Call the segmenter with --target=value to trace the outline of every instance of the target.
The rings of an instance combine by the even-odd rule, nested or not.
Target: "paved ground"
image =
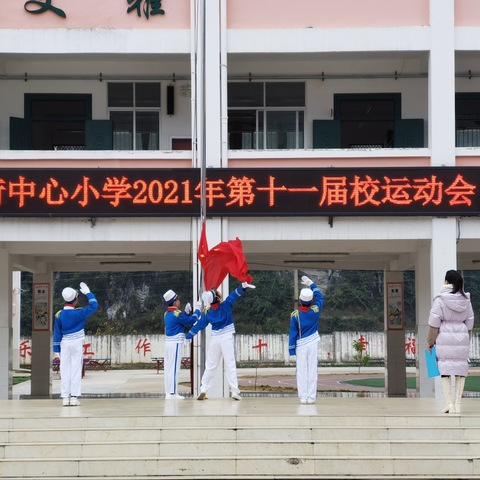
[[[100,371],[87,370],[86,375],[82,382],[82,390],[84,395],[99,396],[103,395],[158,396],[164,394],[163,377],[163,371],[157,374],[156,369],[136,370],[110,370],[106,372]],[[239,385],[242,391],[268,391],[293,393],[296,389],[295,367],[284,367],[280,368],[238,368]],[[358,386],[345,383],[349,380],[384,376],[384,367],[362,367],[359,374],[358,367],[337,367],[333,368],[321,367],[319,371],[318,390],[329,392],[376,392],[383,395],[384,388],[379,388]],[[14,386],[13,393],[14,399],[23,398],[30,396],[30,381]],[[182,369],[180,377],[181,386],[180,393],[189,393],[189,370]],[[58,395],[60,390],[60,378],[58,373],[52,373],[52,395]],[[407,368],[407,374],[415,374],[415,368]]]

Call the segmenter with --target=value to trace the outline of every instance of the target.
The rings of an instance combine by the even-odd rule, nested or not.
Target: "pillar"
[[[430,22],[431,42],[428,77],[429,105],[428,120],[429,146],[431,150],[431,165],[455,165],[455,50],[454,17],[454,0],[430,0]]]
[[[385,330],[386,340],[385,369],[387,393],[389,397],[394,396],[406,396],[407,387],[406,382],[405,330],[404,325],[404,303],[403,272],[396,272],[386,271],[384,275],[385,289]],[[398,316],[394,318],[394,310],[398,310]]]
[[[4,300],[0,302],[0,400],[12,399],[12,340],[13,336],[12,323],[12,269],[10,256],[8,250],[0,249],[0,298]]]
[[[32,307],[33,311],[32,340],[32,359],[31,382],[31,398],[49,398],[51,394],[51,362],[53,353],[52,346],[52,336],[53,314],[52,310],[53,286],[52,275],[49,271],[48,273],[34,273],[33,278]],[[35,291],[36,285],[48,285],[48,314],[47,312],[48,325],[45,329],[40,325],[35,326],[35,303],[36,293]]]
[[[428,319],[433,297],[438,294],[444,281],[446,270],[456,269],[456,218],[451,217],[447,218],[432,218],[432,237],[430,249],[426,248],[419,249],[416,268],[417,330],[417,346],[418,350],[417,371],[417,390],[420,397],[441,397],[442,393],[440,377],[429,380],[426,369],[424,351],[427,346],[428,324]]]

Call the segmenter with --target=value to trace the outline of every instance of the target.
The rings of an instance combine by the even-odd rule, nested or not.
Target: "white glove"
[[[203,304],[206,306],[209,306],[211,302],[211,296],[210,292],[206,291],[204,292],[203,292],[201,297],[202,297]]]
[[[192,308],[190,303],[187,303],[184,310],[187,315],[190,315],[192,311]]]
[[[54,355],[56,359],[59,359],[60,358],[60,354],[57,352],[55,352]]]
[[[306,276],[302,276],[301,279],[301,283],[307,287],[309,287],[314,283],[310,278]]]
[[[83,282],[81,282],[80,285],[80,291],[85,295],[91,292],[88,286]]]
[[[242,284],[242,288],[245,289],[250,288],[254,289],[256,288],[255,286],[250,284],[246,282],[243,282]]]
[[[202,311],[202,307],[203,305],[201,300],[198,300],[195,305],[195,309],[198,310]]]

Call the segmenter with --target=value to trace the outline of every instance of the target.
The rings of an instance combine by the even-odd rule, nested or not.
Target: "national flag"
[[[238,237],[234,240],[219,243],[218,245],[209,250],[206,235],[205,223],[202,227],[198,252],[198,257],[202,265],[204,276],[204,281],[206,290],[214,288],[218,288],[228,273],[242,282],[252,283],[252,276],[248,274],[248,265],[245,258],[241,241]]]

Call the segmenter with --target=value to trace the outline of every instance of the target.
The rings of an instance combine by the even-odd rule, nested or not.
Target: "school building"
[[[403,326],[403,271],[415,270],[416,291],[418,392],[421,397],[434,396],[439,387],[427,374],[423,355],[431,300],[440,288],[447,269],[474,270],[480,262],[480,149],[480,2],[474,0],[265,0],[22,0],[0,3],[0,325],[0,399],[11,398],[12,360],[18,347],[19,271],[33,272],[32,395],[49,397],[51,386],[52,282],[55,272],[192,270],[194,297],[201,286],[196,257],[201,220],[206,219],[209,246],[240,237],[250,269],[335,269],[382,270],[385,274],[385,341],[389,394],[400,395],[405,391],[405,334]],[[202,354],[196,361],[198,383]],[[226,386],[214,394],[229,395]],[[209,334],[196,349],[203,351]]]

